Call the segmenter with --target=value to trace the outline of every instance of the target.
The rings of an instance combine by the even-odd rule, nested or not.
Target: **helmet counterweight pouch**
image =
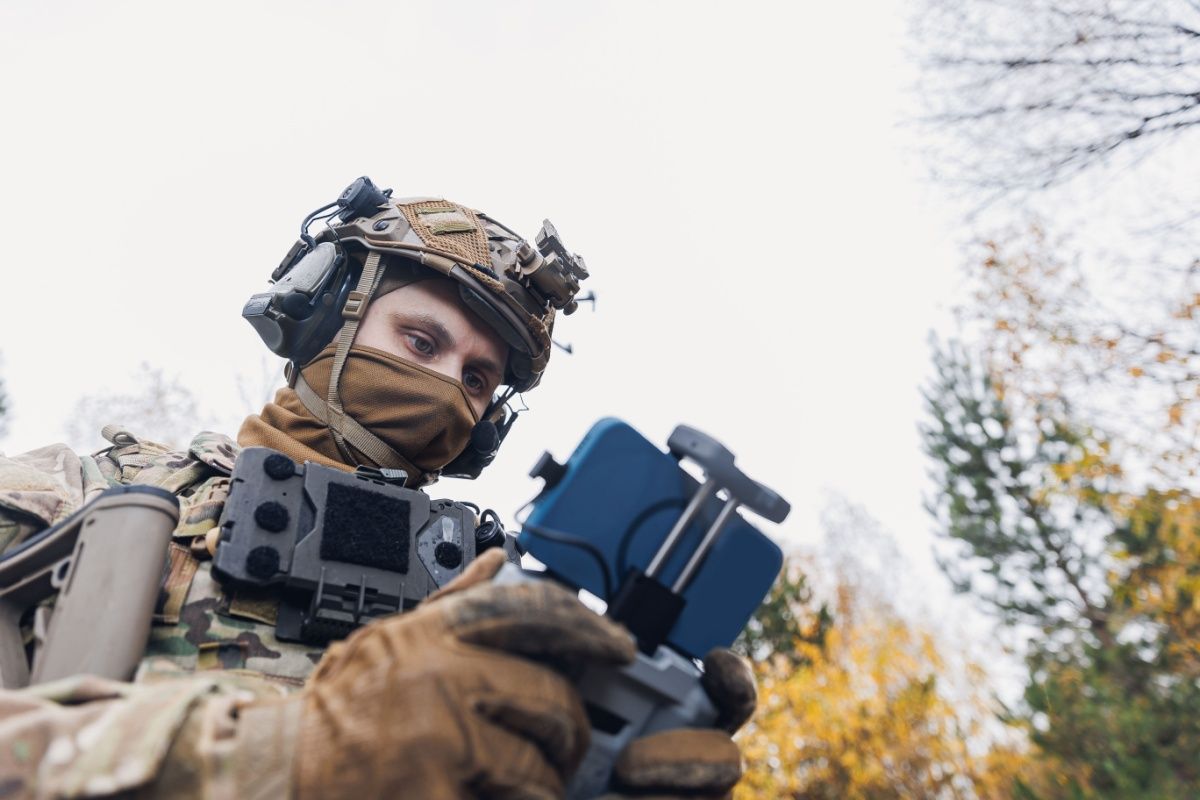
[[[242,315],[255,329],[271,351],[298,364],[309,362],[336,335],[343,322],[340,311],[357,278],[346,264],[346,257],[338,246],[330,242],[322,242],[281,273],[282,277],[266,292],[252,296],[243,308]]]

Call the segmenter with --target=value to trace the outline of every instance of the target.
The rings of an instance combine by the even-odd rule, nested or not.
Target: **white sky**
[[[5,111],[0,144],[0,218],[6,249],[0,285],[0,368],[14,408],[4,449],[14,453],[62,438],[64,420],[80,394],[117,387],[144,359],[178,375],[230,434],[242,416],[234,375],[258,373],[264,348],[238,313],[294,241],[301,219],[362,173],[402,195],[439,194],[482,209],[529,237],[547,216],[591,267],[599,308],[561,321],[557,335],[577,352],[557,355],[496,463],[475,485],[446,487],[446,493],[494,506],[506,520],[537,488],[525,474],[543,448],[563,459],[597,418],[618,415],[661,444],[676,422],[688,422],[726,442],[748,473],[790,498],[795,511],[777,534],[787,541],[815,541],[827,491],[865,505],[927,574],[930,522],[921,507],[926,467],[916,430],[931,327],[939,326],[957,283],[956,219],[924,180],[912,128],[914,66],[906,55],[906,3],[707,2],[217,2],[195,3],[6,0],[0,7],[0,80]]]

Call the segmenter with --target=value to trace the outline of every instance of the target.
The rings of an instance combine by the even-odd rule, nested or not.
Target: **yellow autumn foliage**
[[[980,269],[973,273],[972,298],[955,312],[984,355],[986,372],[1010,408],[1041,418],[1043,408],[1071,408],[1071,417],[1103,431],[1118,445],[1120,463],[1131,457],[1147,465],[1160,485],[1197,485],[1196,433],[1200,428],[1200,406],[1191,400],[1200,396],[1200,349],[1197,345],[1195,320],[1200,311],[1200,270],[1191,269],[1181,283],[1167,282],[1139,297],[1112,296],[1108,284],[1086,280],[1085,272],[1064,242],[1050,241],[1041,226],[1009,230],[1002,240],[981,241]]]
[[[989,748],[972,712],[980,709],[976,698],[949,699],[940,686],[947,667],[931,635],[886,612],[859,619],[842,617],[829,632],[823,647],[803,643],[804,665],[777,657],[756,665],[760,691],[759,713],[740,738],[749,771],[735,792],[735,800],[895,798],[999,798],[1011,796],[1012,780],[1027,764],[1019,748]]]
[[[1116,552],[1120,565],[1108,576],[1117,600],[1124,606],[1124,613],[1146,620],[1158,629],[1172,667],[1180,675],[1195,679],[1200,676],[1200,499],[1182,490],[1148,492],[1141,495],[1118,497],[1113,500],[1114,511],[1128,520],[1128,532],[1123,538],[1123,547]]]

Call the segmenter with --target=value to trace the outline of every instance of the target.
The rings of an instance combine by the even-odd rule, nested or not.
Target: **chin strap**
[[[339,450],[343,452],[344,464],[353,465],[357,461],[343,451],[343,439],[381,468],[402,470],[417,481],[416,485],[425,485],[436,480],[440,472],[425,472],[418,468],[383,441],[351,417],[343,414],[341,418],[342,430],[338,432],[342,438],[339,442]],[[327,402],[321,398],[298,372],[295,377],[293,388],[297,396],[309,413],[333,430]]]

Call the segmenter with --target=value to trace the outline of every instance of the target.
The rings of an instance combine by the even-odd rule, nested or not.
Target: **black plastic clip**
[[[297,633],[300,640],[310,642],[324,642],[342,638],[370,619],[401,611],[400,604],[384,603],[377,592],[367,587],[367,576],[363,574],[357,586],[327,587],[325,580],[325,568],[322,567],[317,586],[311,598],[307,611],[301,616]]]
[[[657,580],[646,575],[639,569],[631,568],[625,577],[608,607],[607,615],[625,625],[636,638],[639,649],[648,655],[653,654],[659,645],[663,643],[679,618],[686,603],[685,599]]]
[[[392,485],[403,487],[408,478],[408,474],[404,469],[386,468],[379,468],[363,466],[359,466],[355,471],[355,475],[366,479]]]

